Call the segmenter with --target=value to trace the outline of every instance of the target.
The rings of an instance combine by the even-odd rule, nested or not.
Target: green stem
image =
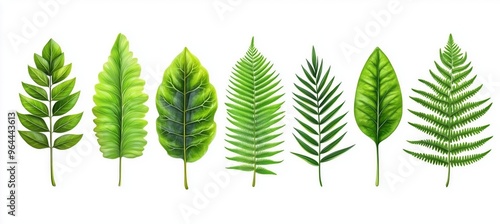
[[[379,184],[379,144],[376,144],[376,179],[375,184],[378,188]]]
[[[450,179],[451,167],[449,163],[448,165],[448,172],[446,186],[447,188],[449,185]]]
[[[118,186],[121,186],[122,174],[122,158],[120,155],[119,160],[119,179]]]
[[[252,187],[255,187],[256,181],[256,170],[254,170],[253,175]]]
[[[322,184],[321,171],[321,164],[320,162],[318,166],[319,180],[320,185],[322,188]]]
[[[184,160],[184,184],[186,191],[188,188],[187,173],[187,163],[185,159]]]
[[[54,175],[53,166],[53,145],[52,140],[53,138],[52,133],[53,135],[52,124],[52,76],[48,76],[49,80],[49,95],[48,99],[49,105],[48,110],[49,108],[49,139],[50,159],[50,166],[51,182],[52,186],[56,186]]]

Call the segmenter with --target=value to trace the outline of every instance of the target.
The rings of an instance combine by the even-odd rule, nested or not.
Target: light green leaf
[[[17,113],[19,120],[24,127],[31,131],[38,132],[48,132],[49,130],[43,118],[36,116],[28,114]]]
[[[46,60],[41,56],[35,53],[34,56],[34,60],[36,67],[36,68],[40,70],[46,74],[48,73],[50,68],[49,67],[49,62]]]
[[[54,142],[54,148],[58,149],[63,150],[70,148],[77,144],[81,139],[83,135],[81,134],[76,135],[74,134],[66,134],[57,138]]]
[[[393,133],[397,127],[402,117],[402,96],[398,80],[395,71],[386,55],[377,47],[370,56],[367,61],[362,70],[359,78],[355,95],[354,110],[355,119],[358,126],[363,133],[373,140],[376,146],[377,161],[376,184],[377,187],[379,183],[379,151],[379,144]]]
[[[275,140],[281,133],[283,126],[280,122],[282,120],[284,112],[281,110],[283,94],[279,93],[282,87],[278,78],[279,74],[272,70],[272,64],[254,47],[254,39],[252,38],[251,44],[244,57],[239,60],[234,67],[230,80],[228,91],[227,116],[228,120],[232,127],[228,127],[227,138],[227,142],[232,145],[230,151],[242,157],[251,162],[250,167],[244,166],[244,168],[235,165],[239,170],[253,172],[253,177],[252,186],[255,186],[256,180],[256,174],[276,174],[265,168],[268,164],[275,164],[278,163],[270,158],[283,150],[272,150],[283,142]],[[247,135],[242,135],[238,133],[251,133]]]
[[[19,131],[20,136],[22,137],[24,141],[32,147],[38,149],[48,148],[49,146],[48,140],[46,136],[46,135],[43,134],[38,132],[30,131]]]
[[[184,165],[184,185],[188,190],[186,164],[188,162],[194,162],[198,160],[207,152],[209,145],[215,137],[216,129],[216,124],[214,120],[214,116],[218,106],[217,95],[214,87],[210,82],[207,70],[203,67],[198,59],[186,48],[184,49],[173,61],[164,73],[163,80],[158,89],[156,97],[156,107],[159,114],[156,123],[156,127],[160,142],[163,147],[171,157],[183,159]]]
[[[54,71],[53,76],[52,74],[53,81],[52,79],[53,84],[56,84],[65,79],[70,73],[72,68],[72,64],[71,63],[69,64],[64,66]]]
[[[47,101],[48,99],[47,93],[43,88],[32,85],[22,82],[22,85],[26,92],[32,97],[39,100]]]
[[[28,72],[32,80],[37,84],[41,86],[48,87],[49,85],[49,79],[46,74],[42,71],[36,68],[34,68],[30,66],[28,66]]]
[[[429,163],[446,167],[448,172],[446,186],[447,188],[450,182],[451,167],[469,165],[482,159],[489,151],[471,154],[488,142],[493,136],[482,137],[478,140],[466,140],[479,134],[487,128],[490,124],[470,127],[468,124],[481,118],[492,107],[491,103],[485,105],[490,99],[488,98],[476,101],[471,99],[481,90],[482,86],[472,87],[477,77],[467,78],[472,71],[471,62],[467,62],[467,56],[454,41],[450,33],[447,45],[439,53],[441,63],[435,62],[437,73],[430,70],[431,80],[418,79],[431,91],[427,91],[412,89],[419,96],[410,98],[430,111],[424,112],[413,110],[408,110],[427,124],[421,124],[409,122],[411,126],[428,135],[430,139],[413,140],[407,142],[417,145],[422,146],[434,151],[433,154],[403,150],[414,157]]]
[[[52,89],[52,100],[57,101],[61,100],[69,96],[73,90],[74,86],[75,86],[76,78],[72,78],[74,79],[67,80],[56,86]]]
[[[99,82],[95,87],[96,92],[93,98],[95,105],[92,110],[95,117],[94,122],[96,126],[94,129],[103,157],[111,159],[120,158],[119,166],[121,170],[121,157],[134,158],[142,155],[146,142],[145,137],[147,133],[144,128],[148,122],[144,118],[149,109],[145,104],[149,96],[144,93],[145,81],[140,78],[141,69],[136,59],[129,50],[129,42],[123,34],[119,34],[113,46],[109,57],[98,77]],[[119,174],[119,185],[121,185],[121,172]]]
[[[21,103],[26,110],[32,114],[36,116],[43,117],[47,117],[49,116],[49,112],[47,106],[43,103],[33,99],[27,97],[21,94],[19,94],[21,102]]]
[[[80,121],[82,117],[83,113],[82,111],[82,113],[71,115],[66,116],[62,117],[55,122],[54,127],[54,132],[59,133],[61,133],[69,131],[73,129]]]
[[[79,97],[80,93],[80,91],[77,92],[69,96],[64,98],[55,103],[53,107],[53,111],[52,111],[54,116],[58,116],[63,115],[73,108],[75,105]]]

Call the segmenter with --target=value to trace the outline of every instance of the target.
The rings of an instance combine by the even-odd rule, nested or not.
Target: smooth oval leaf
[[[56,102],[53,107],[53,111],[52,111],[54,116],[58,116],[63,115],[73,108],[75,105],[79,97],[80,93],[80,91],[77,92],[61,100]]]
[[[63,66],[60,68],[54,71],[52,75],[52,80],[53,84],[56,84],[65,79],[70,73],[72,68],[72,64],[70,62],[70,64]]]
[[[53,131],[57,133],[67,132],[68,131],[73,129],[80,121],[82,117],[83,113],[82,111],[82,113],[71,115],[66,116],[62,117],[55,122]]]
[[[75,85],[76,79],[77,78],[74,78],[63,82],[56,86],[52,89],[52,100],[57,101],[61,100],[65,98],[70,95]]]
[[[51,62],[55,60],[60,54],[61,56],[62,51],[58,43],[57,43],[52,39],[50,39],[44,47],[42,51],[42,56],[46,61]]]
[[[363,69],[359,78],[355,95],[354,112],[356,123],[363,133],[369,137],[377,144],[381,142],[391,135],[397,127],[402,117],[402,97],[399,83],[395,72],[389,60],[380,48],[376,48],[368,59]]]
[[[49,130],[46,123],[43,118],[36,116],[28,114],[25,114],[17,113],[19,120],[24,127],[31,131],[38,132],[48,132]]]
[[[48,117],[49,115],[48,107],[43,103],[33,99],[27,97],[21,94],[19,94],[21,102],[21,103],[26,110],[32,114],[41,117]]]
[[[32,85],[22,82],[22,85],[26,92],[32,97],[36,99],[46,101],[48,100],[48,96],[46,91],[43,88]]]
[[[30,66],[28,66],[28,72],[32,80],[39,85],[46,87],[50,86],[49,85],[49,79],[46,74],[42,71],[36,68],[34,68]]]
[[[19,131],[20,136],[24,139],[24,141],[32,147],[38,149],[48,148],[49,146],[48,140],[46,136],[46,135],[43,134],[38,132],[30,131]]]
[[[72,147],[78,143],[81,139],[83,135],[81,134],[66,134],[59,137],[54,141],[54,145],[53,147],[57,149],[64,150]]]

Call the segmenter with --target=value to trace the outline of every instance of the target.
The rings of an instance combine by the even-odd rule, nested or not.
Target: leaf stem
[[[449,163],[448,165],[448,173],[447,178],[446,187],[448,187],[450,180],[451,167]]]
[[[252,187],[255,187],[256,181],[256,170],[254,170],[253,175]]]
[[[379,187],[379,145],[377,142],[376,147],[376,177],[375,186]]]
[[[119,179],[118,186],[121,186],[122,174],[122,158],[120,155],[119,160]]]
[[[48,99],[49,105],[49,139],[50,159],[50,168],[51,182],[52,186],[56,186],[54,175],[53,166],[53,144],[52,140],[53,138],[52,133],[53,135],[52,118],[52,76],[48,76],[49,80],[49,95]]]
[[[188,188],[187,173],[187,163],[185,158],[184,161],[184,184],[186,191]]]

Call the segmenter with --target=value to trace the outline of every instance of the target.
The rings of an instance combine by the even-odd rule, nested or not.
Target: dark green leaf
[[[82,111],[82,113],[71,115],[66,116],[62,117],[55,122],[54,127],[54,132],[59,133],[67,132],[68,131],[73,129],[80,121],[82,117],[83,113]]]
[[[61,100],[69,96],[71,93],[74,87],[76,80],[76,78],[72,78],[74,79],[67,80],[56,86],[52,89],[52,100],[57,101]]]
[[[48,99],[47,92],[42,88],[32,85],[22,82],[22,85],[26,92],[32,97],[39,100],[47,101]]]
[[[47,117],[49,116],[49,112],[47,106],[43,103],[33,99],[27,97],[21,94],[19,94],[21,102],[21,103],[26,110],[32,114],[41,117]]]
[[[72,134],[66,134],[57,138],[54,142],[54,148],[58,149],[63,150],[70,148],[77,144],[81,139],[83,135],[79,134],[80,135]]]
[[[80,93],[80,91],[77,92],[65,98],[60,100],[54,104],[53,109],[53,115],[56,116],[64,115],[66,113],[74,107],[79,97]]]
[[[46,136],[43,134],[38,132],[30,131],[19,131],[20,136],[24,139],[24,141],[32,147],[38,149],[48,148],[49,146],[48,140]]]
[[[49,130],[44,120],[40,117],[28,114],[25,114],[17,113],[19,120],[24,127],[31,131],[38,132],[48,132]]]

